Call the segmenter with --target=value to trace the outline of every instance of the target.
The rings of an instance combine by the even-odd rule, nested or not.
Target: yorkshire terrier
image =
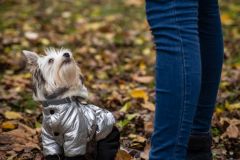
[[[43,146],[43,153],[46,160],[57,160],[61,159],[68,160],[114,160],[120,145],[119,141],[120,137],[119,131],[115,126],[115,119],[111,112],[91,104],[87,103],[88,96],[88,92],[83,82],[83,77],[81,71],[73,57],[72,52],[68,49],[59,49],[49,48],[45,50],[45,55],[39,55],[34,52],[24,50],[23,53],[27,60],[29,69],[32,74],[33,94],[34,99],[42,104],[43,108],[43,116],[41,137]]]

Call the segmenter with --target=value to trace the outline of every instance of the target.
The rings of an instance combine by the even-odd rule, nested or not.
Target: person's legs
[[[219,12],[219,8],[217,0],[199,0],[199,32],[201,53],[202,71],[202,79],[199,100],[197,107],[196,115],[195,115],[192,128],[192,132],[189,141],[187,160],[208,160],[212,159],[211,150],[211,132],[210,134],[211,121],[215,105],[216,98],[221,75],[222,66],[223,60],[223,39]]]
[[[188,141],[191,130],[193,118],[195,114],[197,104],[200,90],[201,80],[201,65],[200,50],[198,32],[198,0],[146,0],[146,8],[147,18],[154,37],[157,52],[156,63],[156,107],[154,125],[154,131],[151,142],[150,160],[184,160],[186,157],[186,153]]]
[[[220,80],[223,60],[223,39],[219,11],[218,0],[199,0],[199,33],[201,53],[202,71],[202,79],[199,100],[196,113],[193,124],[192,131],[194,133],[209,132],[211,125],[211,121],[215,105],[216,98]]]

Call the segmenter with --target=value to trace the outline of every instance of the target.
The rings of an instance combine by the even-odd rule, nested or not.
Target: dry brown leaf
[[[125,2],[125,5],[130,6],[134,6],[139,7],[143,5],[143,0],[128,0],[123,2]]]
[[[6,154],[5,152],[1,151],[0,152],[0,160],[4,160],[7,159]]]
[[[128,137],[133,140],[132,141],[132,142],[145,143],[146,142],[146,138],[139,135],[134,134],[130,134]]]
[[[22,123],[19,123],[18,125],[20,130],[21,128],[23,131],[28,133],[32,135],[36,135],[37,131],[37,129],[33,129],[26,125]]]
[[[17,153],[15,151],[11,150],[12,151],[7,151],[7,160],[13,160],[17,159],[18,160],[17,157]],[[5,158],[4,160],[6,160]]]
[[[36,149],[41,150],[41,149],[37,143],[27,142],[29,143],[25,144],[25,148],[24,149],[26,152],[30,152],[31,150]]]
[[[132,156],[126,151],[122,149],[120,149],[117,154],[115,160],[133,160]]]
[[[237,138],[239,135],[239,131],[238,127],[234,125],[230,125],[226,130],[226,132],[225,132],[228,137],[231,138]]]
[[[12,149],[17,152],[23,151],[25,147],[25,145],[20,144],[16,143],[14,144],[12,144]]]
[[[140,155],[142,159],[146,160],[149,159],[150,143],[149,145],[149,143],[145,146],[144,151],[145,152],[141,152],[141,155]]]
[[[240,132],[238,126],[239,124],[240,126],[240,120],[236,119],[230,119],[225,117],[220,119],[220,125],[221,123],[223,126],[226,121],[229,125],[226,130],[222,135],[221,137],[222,139],[227,136],[230,138],[238,138],[239,134],[240,136]]]
[[[225,117],[221,117],[220,120],[220,124],[223,125],[226,121],[229,125],[231,120],[229,118]]]
[[[0,144],[8,144],[12,143],[12,137],[6,134],[4,134],[4,132],[0,134]]]
[[[24,152],[30,152],[34,149],[36,149],[40,151],[41,149],[39,145],[39,140],[38,138],[39,134],[37,131],[37,130],[31,128],[19,122],[18,124],[18,128],[7,132],[2,132],[0,135],[0,141],[1,149],[3,149],[7,151],[11,151],[20,152],[24,150]]]
[[[146,102],[145,102],[141,104],[143,108],[147,109],[151,111],[155,111],[155,105],[152,103],[148,101]]]
[[[144,131],[147,133],[152,133],[153,131],[153,123],[151,122],[145,122],[144,125]]]
[[[154,77],[152,76],[143,76],[133,75],[132,78],[133,80],[141,83],[151,83],[153,81]]]
[[[43,160],[43,155],[39,153],[37,153],[34,160]]]

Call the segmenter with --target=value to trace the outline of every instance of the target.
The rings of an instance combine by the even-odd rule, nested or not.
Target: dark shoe
[[[71,157],[65,157],[65,159],[63,160],[88,160],[84,157],[86,156],[80,155],[79,156]]]
[[[212,143],[212,139],[211,135],[207,134],[200,134],[196,135],[191,135],[189,139],[188,147],[187,152],[187,160],[210,160],[214,159],[212,157],[211,147]]]
[[[45,160],[62,160],[63,158],[63,156],[61,155],[49,155],[45,157]]]

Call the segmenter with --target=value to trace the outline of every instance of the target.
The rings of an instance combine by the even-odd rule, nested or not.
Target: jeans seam
[[[183,116],[185,109],[186,92],[186,79],[185,62],[184,55],[183,40],[181,34],[180,27],[177,21],[176,11],[177,13],[176,4],[176,0],[173,1],[174,5],[174,9],[173,12],[174,10],[175,21],[177,28],[178,34],[180,39],[181,49],[180,49],[182,56],[183,76],[183,91],[182,96],[183,94],[183,100],[182,104],[183,108],[181,109],[180,110],[180,116],[181,114],[180,120],[178,126],[179,126],[178,128],[177,139],[177,143],[175,145],[173,152],[173,157],[176,158],[176,150],[177,146],[179,143],[179,138],[181,137],[179,137],[181,133],[182,126]]]

